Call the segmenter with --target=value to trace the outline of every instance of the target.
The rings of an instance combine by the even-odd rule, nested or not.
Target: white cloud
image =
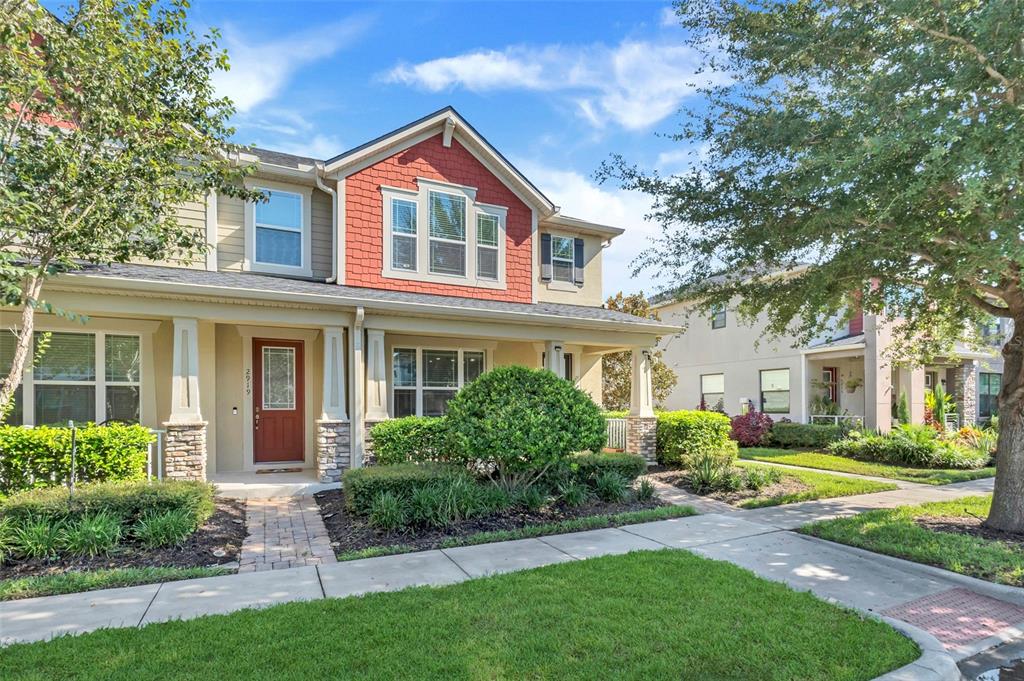
[[[686,97],[694,93],[697,86],[706,83],[709,76],[697,73],[701,58],[692,48],[682,45],[627,40],[614,47],[604,45],[570,46],[553,45],[540,48],[513,45],[501,51],[483,50],[411,64],[399,64],[384,75],[385,80],[423,88],[435,92],[460,87],[476,92],[513,89],[566,93],[569,100],[576,104],[579,115],[595,127],[603,127],[609,120],[628,129],[647,128],[675,112]]]
[[[648,197],[636,192],[629,192],[610,186],[600,186],[576,171],[554,168],[537,161],[514,159],[515,165],[541,189],[567,215],[626,229],[626,233],[613,241],[603,254],[603,280],[605,298],[621,290],[628,293],[642,290],[651,296],[658,288],[651,270],[645,270],[636,277],[632,276],[633,262],[640,253],[652,245],[651,239],[660,235],[660,226],[645,219],[651,205]]]
[[[351,17],[324,24],[311,29],[296,32],[263,42],[248,42],[248,37],[235,27],[227,26],[223,31],[225,45],[232,69],[215,73],[213,79],[218,94],[232,99],[240,112],[247,112],[278,94],[297,70],[302,66],[330,56],[354,41],[366,31],[370,22],[364,17]]]
[[[336,135],[315,134],[311,136],[303,136],[291,138],[274,138],[266,142],[256,142],[255,146],[291,154],[323,160],[333,157],[345,150],[342,140]]]
[[[680,20],[677,14],[674,6],[663,7],[661,11],[660,20],[660,25],[663,27],[678,27],[680,24]]]

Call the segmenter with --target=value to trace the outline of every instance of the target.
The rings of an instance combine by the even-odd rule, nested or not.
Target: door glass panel
[[[423,350],[424,378],[423,385],[430,387],[449,387],[456,388],[458,384],[457,366],[458,358],[458,351]]]
[[[43,349],[43,334],[37,334],[35,340],[37,362],[34,371],[34,380],[75,381],[96,381],[95,352],[95,338],[93,334],[66,333],[51,333],[48,347]]]
[[[81,423],[93,421],[95,417],[95,387],[91,385],[37,385],[35,387],[35,425],[66,425],[69,420]]]
[[[269,409],[290,410],[295,408],[295,348],[263,347],[263,409]]]

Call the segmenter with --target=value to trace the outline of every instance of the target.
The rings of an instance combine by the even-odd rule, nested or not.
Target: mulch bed
[[[933,531],[957,534],[966,534],[987,540],[1002,542],[1024,551],[1024,533],[1012,533],[983,526],[984,519],[971,516],[921,516],[914,518],[915,525]]]
[[[113,553],[92,557],[62,557],[55,560],[32,559],[0,565],[0,580],[65,573],[65,572],[117,568],[166,567],[207,567],[236,561],[246,534],[244,503],[234,499],[216,498],[215,511],[205,524],[179,546],[149,549],[124,541]]]
[[[344,492],[340,489],[332,489],[315,495],[334,550],[338,554],[373,547],[404,545],[419,550],[438,549],[444,540],[468,536],[482,532],[519,529],[526,526],[557,522],[576,518],[648,509],[669,505],[657,500],[642,502],[610,503],[595,501],[576,508],[569,508],[557,503],[536,513],[515,509],[487,517],[470,519],[442,529],[422,529],[393,532],[384,532],[370,526],[365,520],[350,513],[345,507]]]
[[[812,488],[796,478],[784,474],[779,482],[763,487],[757,491],[746,489],[735,491],[721,491],[699,492],[690,486],[688,478],[683,470],[660,468],[656,471],[649,473],[648,476],[662,482],[669,484],[693,494],[738,506],[743,502],[754,498],[773,498],[802,492]]]

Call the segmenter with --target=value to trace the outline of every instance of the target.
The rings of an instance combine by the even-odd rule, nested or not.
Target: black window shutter
[[[541,234],[541,281],[552,281],[552,253],[551,234]]]
[[[584,240],[580,238],[574,238],[574,283],[580,285],[584,283]]]

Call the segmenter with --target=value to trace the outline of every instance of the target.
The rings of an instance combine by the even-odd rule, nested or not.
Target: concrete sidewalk
[[[608,529],[282,570],[225,576],[0,603],[0,643],[48,639],[59,634],[80,633],[103,627],[128,627],[295,601],[397,590],[411,586],[450,584],[476,577],[637,550],[686,549],[708,557],[732,562],[763,576],[815,594],[824,599],[907,624],[912,631],[923,630],[943,643],[953,659],[963,659],[1024,630],[1024,590],[984,582],[913,563],[869,553],[786,531],[806,522],[879,508],[981,493],[992,487],[991,479],[936,488],[902,490],[750,511],[702,515]]]

